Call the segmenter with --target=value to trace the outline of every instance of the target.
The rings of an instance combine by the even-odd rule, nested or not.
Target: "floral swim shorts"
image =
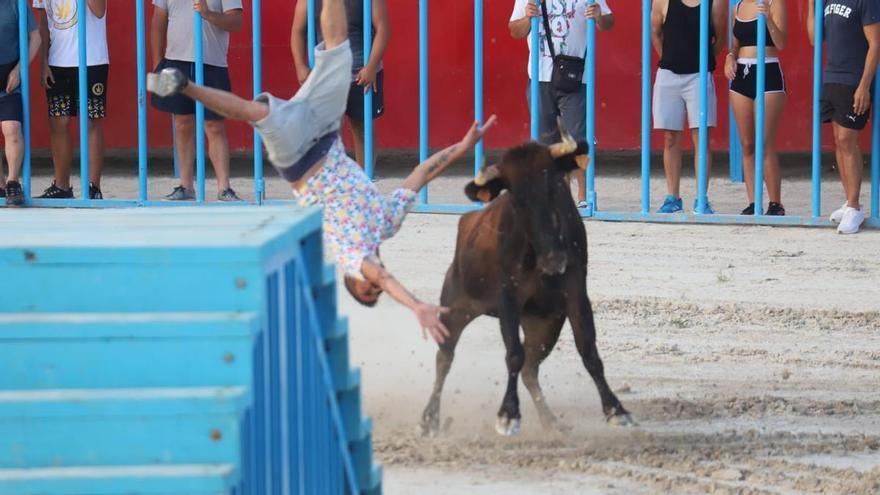
[[[364,259],[376,257],[381,242],[393,236],[399,230],[406,215],[412,209],[417,194],[409,189],[397,189],[386,197],[381,194],[376,186],[353,160],[347,156],[341,142],[338,138],[329,151],[321,170],[309,179],[302,191],[294,191],[294,196],[301,206],[324,206],[323,239],[346,274],[361,278],[361,265]]]

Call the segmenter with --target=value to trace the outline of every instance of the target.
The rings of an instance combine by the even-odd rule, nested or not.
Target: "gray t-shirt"
[[[192,0],[153,0],[153,5],[168,12],[168,20],[167,43],[165,54],[165,59],[189,62],[195,62],[194,54],[193,31],[194,26],[193,19],[194,12]],[[228,67],[227,56],[229,41],[229,33],[218,28],[207,21],[203,21],[203,60],[205,64],[223,67]],[[220,13],[242,8],[242,0],[206,0],[209,10]]]
[[[19,48],[19,26],[18,1],[5,1],[0,8],[0,65],[13,63],[18,61],[20,53]],[[27,8],[27,28],[30,33],[37,29],[33,13],[31,9]],[[4,80],[1,85],[5,89],[6,81]]]

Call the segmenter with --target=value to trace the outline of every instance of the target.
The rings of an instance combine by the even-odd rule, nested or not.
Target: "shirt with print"
[[[823,77],[824,83],[837,83],[856,87],[860,84],[868,51],[868,43],[864,33],[864,26],[880,22],[880,7],[877,0],[825,0],[824,17],[824,37],[827,44],[827,54]]]
[[[194,45],[193,0],[153,0],[153,5],[167,11],[168,15],[167,40],[165,54],[165,59],[187,62],[195,62]],[[203,63],[220,67],[228,67],[227,56],[229,44],[229,33],[205,20],[202,24],[203,54]],[[206,5],[209,10],[218,13],[224,13],[234,10],[242,9],[242,0],[207,0]]]
[[[586,32],[587,20],[585,16],[587,5],[587,0],[545,0],[548,12],[548,18],[556,54],[580,57],[584,58],[586,50]],[[538,16],[540,53],[539,57],[539,82],[551,82],[553,63],[547,43],[544,27],[543,19]],[[526,4],[535,0],[516,0],[510,20],[511,22],[524,18],[526,14]],[[596,0],[603,15],[609,15],[611,11],[607,4],[606,0]],[[527,62],[527,71],[531,78],[531,64]],[[528,45],[531,53],[531,37],[528,36]],[[586,82],[586,70],[583,81]]]
[[[33,8],[45,10],[49,29],[49,45],[48,62],[50,66],[63,67],[75,67],[79,65],[78,21],[79,17],[77,0],[33,0]],[[86,7],[87,62],[88,66],[104,65],[109,63],[109,58],[106,34],[106,14],[99,18],[92,12],[90,8]]]

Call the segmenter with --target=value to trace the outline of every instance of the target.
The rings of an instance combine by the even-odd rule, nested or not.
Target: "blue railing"
[[[641,24],[642,39],[641,110],[641,208],[635,212],[609,211],[599,208],[595,179],[596,168],[603,165],[596,162],[596,131],[595,111],[597,42],[595,20],[587,21],[585,139],[591,143],[591,165],[586,172],[588,207],[581,210],[583,216],[599,219],[674,222],[746,223],[809,225],[828,225],[821,215],[821,125],[818,106],[821,87],[822,43],[815,46],[813,70],[812,205],[810,213],[801,216],[773,217],[763,216],[762,208],[756,208],[755,217],[750,219],[737,215],[705,215],[708,176],[707,89],[709,78],[707,63],[710,14],[707,4],[700,4],[701,47],[700,116],[697,177],[698,201],[697,214],[653,214],[650,194],[651,76],[650,13],[651,1],[643,0]],[[144,87],[145,60],[143,0],[136,2],[138,89],[138,198],[134,200],[114,200],[92,201],[87,198],[89,168],[86,137],[88,124],[84,84],[80,85],[80,115],[82,200],[47,200],[31,199],[30,108],[29,93],[23,90],[26,150],[23,179],[27,204],[41,206],[81,206],[92,207],[150,205],[178,205],[182,202],[151,201],[148,197],[146,95]],[[418,148],[421,161],[428,157],[430,143],[428,94],[429,56],[429,0],[419,0],[417,4],[419,33],[419,77]],[[474,42],[474,117],[481,121],[484,113],[483,56],[484,0],[474,0],[473,38]],[[766,30],[759,29],[757,74],[759,87],[756,100],[756,184],[762,184],[764,139],[764,95]],[[871,189],[869,226],[880,226],[880,129],[874,122],[872,132]],[[260,91],[262,70],[261,34],[261,1],[253,0],[253,73],[254,95]],[[374,138],[372,116],[372,92],[367,92],[364,99],[365,169],[371,177],[374,171]],[[742,157],[735,123],[728,106],[730,129],[730,179],[742,182]],[[430,213],[459,213],[480,207],[472,204],[445,204],[429,203],[427,186],[421,193],[416,211]],[[198,203],[205,202],[205,160],[204,135],[200,130],[197,135],[196,191]],[[254,187],[256,204],[263,203],[265,192],[260,138],[254,135]],[[539,92],[537,78],[532,77],[530,83],[530,137],[538,139]],[[307,34],[309,63],[314,64],[314,49],[317,25],[314,0],[306,0],[308,4]],[[364,2],[364,58],[368,61],[372,47],[372,2]],[[530,62],[532,75],[537,73],[539,45],[545,43],[538,36],[538,19],[531,19],[530,41],[533,47]],[[203,66],[200,36],[195,36],[196,81],[203,79]],[[475,148],[474,170],[482,166],[485,153],[482,141]],[[816,40],[822,40],[822,4],[817,2]],[[25,25],[20,25],[21,57],[26,58],[27,35]],[[203,106],[197,106],[197,130],[204,124]],[[198,14],[194,14],[194,31],[200,34],[202,20]],[[758,205],[763,199],[763,187],[755,187],[755,200]],[[85,39],[86,23],[78,23],[80,42]],[[86,66],[85,51],[80,51],[80,69]],[[28,71],[22,71],[22,84],[29,84]],[[730,0],[728,10],[731,17],[736,0]],[[765,17],[760,15],[758,21],[762,27],[767,25]],[[18,0],[21,9],[27,8],[26,0]],[[875,92],[875,105],[880,103],[880,92]],[[80,70],[80,78],[85,78],[85,70]],[[77,0],[83,9],[85,0]]]

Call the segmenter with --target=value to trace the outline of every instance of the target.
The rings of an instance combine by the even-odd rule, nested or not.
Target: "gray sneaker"
[[[165,97],[172,96],[179,93],[182,89],[186,87],[189,81],[185,75],[176,68],[170,67],[164,69],[158,73],[149,73],[146,78],[147,90],[161,97]]]
[[[235,202],[242,201],[237,195],[235,191],[231,188],[227,188],[221,192],[219,192],[217,197],[219,201],[230,202]]]
[[[184,186],[176,186],[171,193],[165,196],[166,200],[176,201],[187,200],[195,200],[195,194],[194,190],[185,188]]]

